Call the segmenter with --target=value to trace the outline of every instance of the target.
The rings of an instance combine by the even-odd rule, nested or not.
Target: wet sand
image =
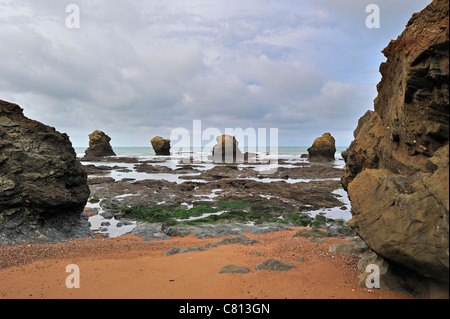
[[[357,263],[360,256],[328,252],[330,246],[339,243],[348,243],[342,238],[326,238],[327,243],[314,243],[303,237],[291,237],[300,227],[259,235],[247,233],[246,237],[258,240],[252,245],[232,244],[209,248],[204,251],[196,251],[164,256],[165,252],[174,247],[183,248],[217,242],[224,238],[208,238],[200,239],[192,235],[148,242],[132,235],[106,239],[102,238],[75,240],[60,244],[50,244],[7,246],[0,247],[0,299],[34,298],[49,299],[91,298],[102,299],[118,298],[126,299],[286,299],[410,299],[414,296],[396,292],[363,288],[359,286]],[[255,266],[267,259],[272,258],[297,266],[287,271],[255,270]],[[66,288],[66,277],[72,274],[65,271],[68,264],[76,264],[80,270],[80,288]],[[219,273],[222,267],[231,264],[250,268],[250,273]]]

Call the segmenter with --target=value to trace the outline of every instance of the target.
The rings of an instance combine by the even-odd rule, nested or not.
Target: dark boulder
[[[50,242],[64,240],[70,238],[92,236],[87,218],[83,211],[90,193],[87,183],[87,175],[82,166],[77,160],[75,151],[67,135],[59,133],[53,128],[25,117],[22,108],[15,104],[0,100],[0,244],[13,244],[21,242],[38,241]]]

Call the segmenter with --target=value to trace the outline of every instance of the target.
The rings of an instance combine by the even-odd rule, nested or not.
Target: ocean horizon
[[[112,147],[117,156],[139,157],[144,156],[154,156],[155,152],[151,146],[146,147]],[[283,157],[300,156],[308,153],[307,150],[310,146],[278,146],[276,155]],[[208,153],[212,152],[212,147],[183,147],[181,148],[172,148],[172,155],[187,153]],[[248,152],[263,153],[271,156],[274,150],[269,147],[263,147],[259,149],[254,147],[244,147],[240,149],[244,152]],[[348,146],[336,146],[336,159],[342,159],[341,154]],[[74,147],[75,150],[78,157],[83,157],[85,152],[88,147]]]

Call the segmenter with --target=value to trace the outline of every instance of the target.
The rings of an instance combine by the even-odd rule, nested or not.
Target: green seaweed
[[[194,208],[188,209],[180,209],[173,205],[157,205],[153,206],[140,207],[138,206],[126,207],[121,209],[123,215],[126,217],[132,218],[146,222],[152,223],[159,222],[167,222],[171,219],[186,219],[190,217],[201,216],[202,214],[215,212],[215,209],[211,207],[202,205]]]
[[[311,226],[322,227],[324,227],[326,225],[326,221],[327,221],[326,217],[325,217],[321,215],[315,215],[317,216],[313,219],[315,220],[311,222]]]
[[[221,221],[232,221],[241,223],[251,221],[258,223],[267,222],[273,221],[273,217],[269,214],[264,212],[249,212],[241,210],[231,210],[231,211],[223,213],[219,215],[211,215],[206,217],[184,222],[190,225],[195,225],[207,223],[215,223]]]
[[[302,217],[301,215],[293,213],[289,213],[288,218],[288,220],[292,222],[296,225],[303,226],[305,227],[310,225],[311,224],[311,220],[308,218]]]
[[[288,208],[274,204],[266,199],[253,197],[249,198],[224,200],[210,202],[198,202],[198,206],[188,209],[183,209],[176,205],[161,205],[138,207],[140,206],[122,207],[121,210],[124,217],[151,223],[163,223],[167,225],[174,225],[178,223],[182,223],[190,225],[197,225],[210,223],[227,222],[232,222],[243,223],[247,222],[264,223],[289,223],[301,226],[308,226],[314,223],[321,226],[324,221],[321,216],[313,222],[304,216],[293,212]],[[198,217],[204,214],[213,214],[205,217],[187,221],[190,217]],[[286,217],[282,219],[277,217],[281,215]],[[184,219],[186,221],[176,221]],[[221,214],[214,214],[221,212]]]

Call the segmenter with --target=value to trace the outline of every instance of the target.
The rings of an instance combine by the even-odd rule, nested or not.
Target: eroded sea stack
[[[67,135],[59,133],[53,128],[36,121],[29,119],[23,115],[23,109],[15,104],[0,100],[0,245],[14,244],[19,242],[40,241],[50,242],[64,240],[70,238],[91,237],[90,225],[86,215],[82,213],[90,193],[87,183],[87,175],[82,166],[76,159],[76,154]]]
[[[112,148],[110,144],[111,138],[103,132],[99,130],[96,130],[89,135],[89,147],[90,148],[86,149],[84,158],[87,159],[91,158],[95,158],[107,156],[114,156],[116,155]]]
[[[322,136],[314,140],[313,145],[307,150],[308,152],[309,160],[314,161],[335,161],[335,154],[336,150],[334,137],[329,133],[324,133]]]
[[[213,147],[212,154],[213,161],[217,163],[242,163],[244,160],[244,154],[240,150],[238,146],[239,143],[234,136],[224,134],[216,137],[217,144]]]
[[[396,268],[404,286],[421,298],[448,298],[449,270],[449,80],[449,0],[435,0],[421,12],[414,14],[400,36],[382,51],[388,60],[380,66],[381,80],[377,87],[378,95],[374,102],[374,111],[369,111],[360,119],[354,134],[354,140],[345,153],[346,164],[341,182],[351,198],[353,218],[348,223],[375,252]]]
[[[156,155],[161,156],[166,156],[170,155],[170,141],[169,139],[165,139],[159,136],[157,136],[152,139],[151,138],[151,143]]]

